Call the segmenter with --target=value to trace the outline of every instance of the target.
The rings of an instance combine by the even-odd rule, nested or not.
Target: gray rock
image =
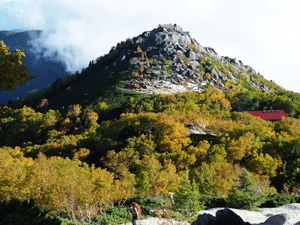
[[[176,55],[172,58],[174,59],[172,60],[174,64],[176,64],[183,63],[183,62],[180,58],[180,57]]]
[[[195,65],[195,67],[199,66],[201,64],[197,61],[191,61],[189,62],[193,65]]]
[[[261,224],[272,225],[282,225],[286,222],[288,215],[286,214],[280,214],[272,216],[269,218],[263,223]]]
[[[173,33],[169,36],[168,40],[171,42],[175,43],[179,43],[180,46],[185,47],[189,44],[191,43],[191,38],[187,35],[182,35],[178,33]]]
[[[222,83],[218,83],[220,89],[221,87],[222,91],[225,87],[226,86]]]
[[[218,210],[215,217],[209,214],[204,214],[198,215],[197,220],[192,223],[191,225],[251,225],[247,222],[244,222],[243,219],[231,210],[229,209],[221,209],[223,210]],[[275,224],[278,225],[280,224]]]
[[[183,80],[183,76],[179,75],[177,75],[176,78],[180,78],[178,79]]]
[[[206,214],[198,215],[198,216],[197,220],[192,223],[191,225],[218,225],[217,220],[214,216],[204,213]]]
[[[177,41],[174,46],[175,49],[179,51],[185,52],[186,51]]]
[[[213,73],[215,77],[216,80],[218,80],[221,75],[223,78],[223,75],[218,71],[214,68],[211,70],[211,73]]]
[[[229,72],[228,78],[233,81],[235,81],[237,79]]]
[[[246,67],[244,68],[248,70],[252,73],[255,73],[256,75],[256,71],[251,67],[247,65],[243,66]]]
[[[189,78],[192,74],[192,71],[189,69],[187,69],[185,75],[185,76],[189,76]]]
[[[163,43],[163,42],[167,40],[168,36],[166,33],[160,32],[159,34],[158,32],[156,36],[155,34],[155,38],[156,46],[158,43],[158,45]]]
[[[244,67],[244,65],[242,61],[240,60],[239,59],[239,63],[241,67]]]
[[[191,61],[195,60],[199,60],[199,58],[196,53],[190,50],[187,50],[185,54],[186,57]]]
[[[222,210],[218,210],[216,213],[216,217],[218,224],[219,225],[245,225],[250,223],[245,223],[242,218],[231,210],[229,209],[224,209]]]
[[[213,56],[215,58],[220,59],[220,57],[214,49],[210,47],[205,47],[204,50],[205,48],[206,52]]]
[[[162,66],[158,65],[157,66],[153,66],[152,69],[153,70],[161,70],[162,68]]]

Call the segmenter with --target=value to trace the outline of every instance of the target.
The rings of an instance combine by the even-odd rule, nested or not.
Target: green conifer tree
[[[174,198],[174,207],[176,210],[180,210],[184,215],[192,216],[197,215],[199,211],[204,209],[204,203],[200,201],[200,195],[198,189],[199,189],[195,181],[193,179],[191,182],[188,175],[189,171],[186,171],[180,185],[178,192],[175,193]]]
[[[262,203],[264,202],[264,196],[262,192],[258,187],[256,184],[252,174],[244,168],[243,167],[242,172],[242,173],[239,177],[239,179],[236,185],[234,185],[228,196],[227,200],[230,207],[245,209],[253,209],[257,207]]]

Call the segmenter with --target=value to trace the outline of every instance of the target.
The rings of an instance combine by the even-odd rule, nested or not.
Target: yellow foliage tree
[[[261,154],[256,153],[247,163],[247,165],[250,171],[262,175],[267,175],[270,177],[274,176],[276,175],[276,171],[278,164],[277,159],[273,158],[268,154],[259,153]]]
[[[30,75],[27,73],[27,69],[24,65],[23,66],[22,57],[25,57],[25,53],[17,49],[14,53],[10,53],[8,48],[3,41],[0,41],[0,91],[5,91],[3,90],[11,91],[15,91],[17,85],[28,84],[28,81],[34,77]]]
[[[169,160],[164,162],[164,166],[156,159],[154,155],[149,156],[145,155],[143,159],[137,162],[137,182],[140,193],[145,195],[158,194],[165,194],[169,192],[169,191],[173,191],[177,190],[179,182],[181,178],[176,169],[175,165]]]
[[[31,159],[24,158],[21,152],[19,146],[14,149],[8,147],[1,147],[0,150],[0,199],[7,201],[14,199],[19,199],[23,200],[28,199],[29,195],[29,189],[27,183],[28,170],[32,164]]]
[[[194,167],[198,167],[204,161],[210,147],[210,145],[208,141],[206,140],[202,141],[201,141],[196,145],[198,146],[192,146],[192,145],[188,147],[187,152],[189,155],[193,155],[195,159],[194,163],[192,164]]]
[[[98,114],[91,109],[85,109],[83,113],[82,118],[86,126],[89,130],[90,131],[95,132],[95,131],[99,126],[99,124],[97,122],[98,118]]]
[[[136,196],[135,195],[135,175],[129,172],[128,168],[123,168],[119,175],[119,178],[114,180],[112,192],[113,197],[112,201],[113,200],[117,202],[119,207],[124,204],[125,201],[130,197]]]
[[[57,179],[57,174],[52,171],[51,167],[51,163],[44,154],[39,154],[38,158],[34,161],[34,164],[30,171],[29,179],[29,183],[28,186],[30,190],[30,197],[35,199],[37,205],[43,209],[49,209],[47,210],[54,209],[55,211],[55,207],[50,209],[49,204],[51,196],[49,193],[51,193],[51,190]]]
[[[254,139],[255,141],[255,136],[253,133],[249,132],[247,132],[247,133],[241,136],[236,139],[233,139],[229,141],[228,151],[227,158],[229,162],[235,163],[240,161],[243,157],[251,154],[251,151],[253,147]]]
[[[82,106],[78,104],[74,105],[70,105],[68,108],[68,115],[72,117],[78,117],[80,115]]]
[[[190,138],[187,137],[188,133],[187,129],[184,126],[184,125],[171,120],[171,118],[163,115],[162,114],[157,125],[156,129],[158,133],[157,140],[159,151],[164,152],[178,152],[183,148],[187,147],[191,142]]]
[[[213,195],[227,195],[231,189],[234,182],[238,177],[238,175],[242,172],[239,166],[228,163],[222,162],[224,163],[215,163],[211,164],[203,163],[201,166],[194,170],[195,178],[199,185],[199,189],[200,193],[204,194]]]

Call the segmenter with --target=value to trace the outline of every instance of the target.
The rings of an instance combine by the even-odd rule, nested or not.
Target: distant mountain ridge
[[[3,40],[5,44],[9,47],[10,51],[14,51],[16,49],[24,50],[26,56],[24,59],[24,63],[27,67],[29,74],[35,75],[35,78],[29,81],[29,85],[17,86],[16,92],[2,92],[0,96],[0,104],[6,103],[10,100],[15,100],[18,98],[23,98],[33,93],[43,90],[48,85],[54,82],[57,78],[61,78],[67,75],[64,64],[54,59],[49,58],[39,55],[33,51],[33,48],[31,43],[34,37],[38,37],[42,31],[38,30],[30,30],[26,31],[17,29],[19,30],[13,31],[0,31],[0,40]]]

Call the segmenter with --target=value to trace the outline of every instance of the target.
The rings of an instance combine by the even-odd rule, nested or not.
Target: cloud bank
[[[300,2],[296,0],[246,0],[242,1],[234,0],[188,0],[184,1],[174,0],[155,0],[142,2],[137,0],[112,0],[108,1],[86,0],[4,0],[0,5],[0,27],[8,27],[10,22],[13,28],[41,29],[45,31],[44,35],[33,43],[42,50],[42,54],[51,55],[56,54],[59,60],[64,61],[70,73],[76,71],[88,65],[90,61],[106,53],[119,42],[137,35],[146,30],[151,30],[159,24],[166,23],[176,23],[191,34],[201,45],[213,47],[220,54],[239,59],[263,74],[265,78],[272,80],[286,89],[300,92],[299,84],[300,70],[298,66],[300,46],[300,32],[298,28],[300,21]]]

